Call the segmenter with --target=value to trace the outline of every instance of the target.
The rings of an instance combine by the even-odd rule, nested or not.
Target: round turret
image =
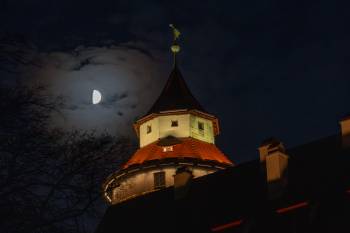
[[[183,171],[187,173],[191,173],[191,178],[195,178],[203,176],[234,165],[215,145],[215,138],[219,133],[219,123],[217,118],[211,114],[207,113],[194,97],[187,86],[175,62],[174,67],[164,88],[159,97],[145,116],[135,122],[134,128],[139,139],[139,148],[131,158],[123,165],[121,169],[108,177],[103,187],[105,198],[112,204],[118,203],[137,196],[141,195],[174,185],[177,176]],[[173,27],[175,31],[176,39],[180,34],[178,30]],[[173,51],[174,55],[179,51]]]

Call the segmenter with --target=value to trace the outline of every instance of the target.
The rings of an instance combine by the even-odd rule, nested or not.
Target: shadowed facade
[[[275,233],[338,232],[350,232],[350,118],[345,118],[340,122],[341,134],[328,137],[293,148],[287,148],[279,139],[271,138],[263,141],[259,147],[259,159],[236,166],[214,145],[215,136],[219,134],[218,119],[205,111],[189,91],[176,64],[176,59],[174,68],[165,87],[160,96],[146,116],[137,121],[133,126],[140,140],[140,148],[121,169],[109,177],[103,187],[105,197],[111,204],[97,229],[96,233],[129,232],[197,232],[201,233],[218,232],[256,233],[265,232]],[[175,56],[179,50],[177,46],[173,51]]]

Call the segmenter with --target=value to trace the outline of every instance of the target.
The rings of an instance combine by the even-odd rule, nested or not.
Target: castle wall
[[[183,138],[190,137],[210,143],[214,143],[214,137],[213,122],[210,120],[189,114],[185,114],[177,115],[169,115],[156,117],[140,125],[140,147],[143,147],[160,139],[171,135],[178,138]],[[177,121],[177,126],[172,126],[172,121]],[[147,127],[151,127],[151,132],[147,132]],[[202,124],[203,129],[199,129],[199,124]]]
[[[146,171],[142,171],[136,172],[128,177],[124,178],[119,181],[119,186],[114,189],[112,193],[112,200],[111,200],[113,204],[118,203],[124,200],[158,190],[154,187],[154,173],[159,172],[165,172],[165,187],[169,187],[174,185],[174,176],[178,166],[167,166],[169,167],[157,168],[153,168]],[[192,172],[194,179],[211,173],[216,171],[216,169],[209,167],[191,167]]]

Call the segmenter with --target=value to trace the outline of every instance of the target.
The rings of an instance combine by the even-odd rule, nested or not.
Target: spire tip
[[[178,39],[181,33],[180,32],[173,24],[169,24],[169,27],[172,28],[173,36],[173,44],[171,46],[171,50],[174,56],[174,65],[176,68],[176,54],[181,51],[179,50],[181,49],[177,42]]]

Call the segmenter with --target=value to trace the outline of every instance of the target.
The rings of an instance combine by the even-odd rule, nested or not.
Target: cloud
[[[62,114],[55,114],[52,118],[52,125],[56,127],[61,127],[68,130],[72,129],[95,130],[98,132],[108,132],[117,135],[132,135],[132,122],[146,112],[160,92],[163,85],[167,78],[159,65],[162,61],[155,52],[151,56],[143,51],[138,50],[136,45],[127,44],[119,46],[87,47],[81,46],[72,51],[43,53],[39,54],[40,69],[36,67],[29,69],[26,73],[25,82],[31,85],[43,85],[47,87],[47,91],[54,96],[62,96],[66,102],[65,106],[61,110]],[[99,90],[102,94],[103,98],[102,103],[94,106],[91,102],[91,96],[94,89]]]

